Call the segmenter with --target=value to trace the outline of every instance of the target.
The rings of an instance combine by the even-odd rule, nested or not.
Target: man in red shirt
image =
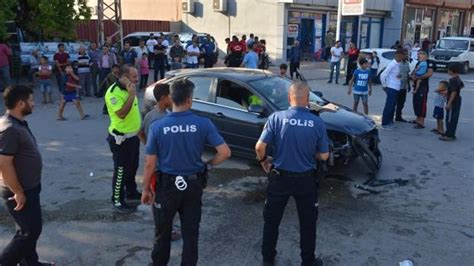
[[[246,53],[247,51],[247,39],[246,35],[242,35],[242,40],[241,38],[240,44],[243,48],[243,52]]]
[[[10,48],[5,44],[0,42],[0,92],[1,92],[7,87],[11,84],[10,73],[9,62],[9,58],[12,54],[12,52]]]
[[[70,58],[69,54],[65,52],[65,46],[63,43],[59,43],[61,44],[58,44],[58,51],[54,56],[54,61],[56,65],[56,72],[57,70],[56,77],[59,91],[62,93],[64,91],[66,84],[66,80],[67,76],[65,72],[66,67],[70,65]]]
[[[237,36],[232,36],[232,40],[229,44],[230,55],[229,56],[229,67],[238,67],[241,65],[243,57],[244,52],[244,48],[239,40]]]
[[[348,85],[350,80],[352,79],[354,71],[357,69],[357,63],[359,55],[359,50],[353,42],[351,42],[350,45],[350,47],[347,53],[348,60],[346,74],[346,82],[342,85]]]

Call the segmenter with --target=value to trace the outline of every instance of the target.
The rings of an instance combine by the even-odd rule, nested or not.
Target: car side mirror
[[[251,113],[255,113],[261,115],[265,114],[264,113],[264,109],[263,106],[259,105],[252,104],[248,107],[248,111]]]

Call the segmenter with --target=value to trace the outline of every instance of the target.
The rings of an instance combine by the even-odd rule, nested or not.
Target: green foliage
[[[68,40],[75,38],[75,31],[77,23],[81,21],[90,19],[91,15],[91,11],[87,4],[87,0],[0,0],[1,4],[5,1],[10,2],[19,7],[18,13],[14,14],[14,18],[18,26],[35,39],[49,40],[53,39]],[[0,20],[4,12],[5,8],[0,8]]]
[[[6,22],[15,19],[15,10],[18,5],[18,0],[0,0],[0,40],[4,39],[8,36],[6,36],[7,32]]]

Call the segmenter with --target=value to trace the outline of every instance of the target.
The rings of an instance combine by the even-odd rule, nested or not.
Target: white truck
[[[463,65],[463,73],[467,73],[470,69],[474,68],[474,38],[462,37],[446,37],[439,40],[436,44],[435,49],[431,53],[429,59],[433,63],[435,69],[442,67],[446,68],[449,64],[454,63],[459,63]]]

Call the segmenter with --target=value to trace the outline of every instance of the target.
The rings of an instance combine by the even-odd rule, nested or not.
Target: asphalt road
[[[473,165],[474,143],[474,72],[463,76],[467,87],[462,91],[463,103],[456,141],[448,143],[439,141],[429,130],[436,122],[429,117],[426,130],[417,130],[406,124],[400,124],[392,131],[380,131],[384,161],[379,177],[383,179],[403,178],[409,181],[406,186],[390,185],[378,188],[382,193],[375,195],[356,189],[354,185],[363,183],[368,177],[362,161],[348,166],[339,166],[322,182],[320,190],[320,215],[318,227],[317,253],[322,256],[326,265],[397,265],[401,260],[410,259],[417,265],[474,265],[474,169]],[[82,122],[73,106],[67,106],[65,123],[56,121],[57,106],[41,106],[37,99],[37,106],[28,120],[40,146],[44,161],[42,202],[44,213],[44,229],[38,244],[40,258],[57,261],[57,265],[145,265],[149,264],[154,225],[148,207],[140,206],[138,213],[127,216],[112,214],[109,201],[111,190],[112,160],[105,138],[108,118],[99,114],[103,103],[97,99],[84,99],[84,110],[93,117]],[[213,171],[209,186],[204,195],[201,228],[199,265],[260,265],[260,252],[265,183],[264,173],[254,163],[234,158]],[[289,202],[280,229],[277,265],[299,265],[299,228],[294,201]],[[352,102],[346,87],[326,84],[328,71],[303,65],[303,72],[313,88],[323,91],[325,98],[350,106]],[[370,115],[379,123],[385,97],[380,87],[375,87],[373,96],[369,98]],[[0,209],[0,248],[4,247],[13,234],[14,228],[10,218]],[[173,242],[171,265],[179,265],[182,241]],[[437,72],[431,81],[431,88],[448,75],[444,72]],[[414,118],[408,97],[405,118]],[[429,114],[433,107],[433,93],[429,95]],[[143,169],[141,165],[137,180],[141,182]]]

